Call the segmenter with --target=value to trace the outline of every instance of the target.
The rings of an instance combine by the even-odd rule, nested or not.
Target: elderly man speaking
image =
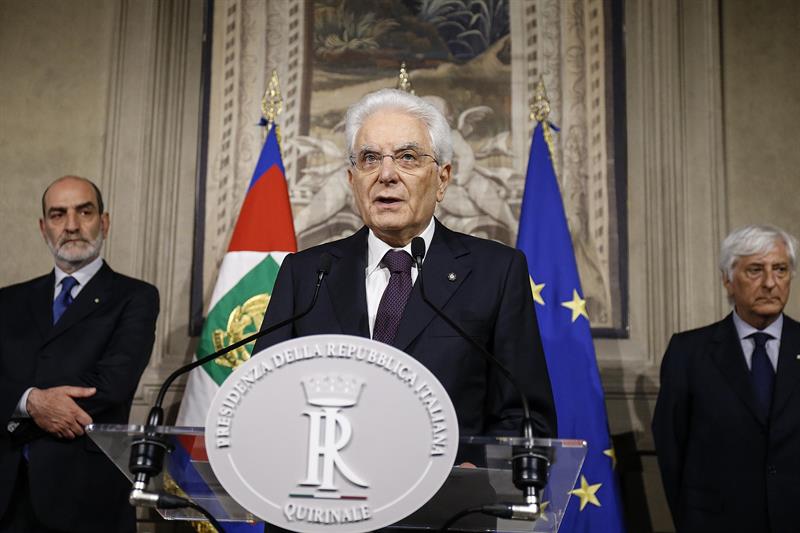
[[[400,91],[386,89],[367,95],[349,109],[346,116],[346,140],[350,155],[348,178],[364,227],[349,237],[315,247],[287,257],[282,264],[262,328],[291,316],[311,301],[320,256],[327,253],[333,258],[331,269],[314,309],[305,317],[258,340],[254,352],[289,338],[324,333],[370,337],[407,352],[429,368],[445,386],[455,406],[462,435],[517,433],[522,415],[519,396],[508,381],[425,303],[415,282],[418,275],[409,249],[412,238],[423,238],[427,252],[424,259],[426,295],[478,342],[503,363],[518,380],[529,401],[538,436],[555,436],[556,422],[551,389],[534,310],[526,261],[522,253],[499,243],[451,231],[433,217],[436,204],[442,201],[451,177],[452,144],[449,124],[436,108],[420,98]]]

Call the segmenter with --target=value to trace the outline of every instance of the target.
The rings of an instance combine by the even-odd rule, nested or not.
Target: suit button
[[[768,474],[773,475],[777,474],[777,469],[772,465],[767,465],[767,470]]]

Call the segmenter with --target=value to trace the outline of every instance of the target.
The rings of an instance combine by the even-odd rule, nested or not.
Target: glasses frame
[[[397,162],[395,154],[384,154],[377,152],[367,152],[370,153],[374,153],[380,157],[380,163],[373,170],[363,170],[358,167],[356,157],[350,154],[349,159],[352,166],[361,173],[368,174],[374,173],[380,169],[383,163],[383,160],[387,157],[391,157],[395,170],[406,172],[413,172],[422,168],[422,165],[416,169],[410,169],[402,168]],[[420,153],[415,150],[408,148],[396,151],[402,154],[402,153],[411,151],[417,154],[418,157],[429,157],[437,166],[441,166],[439,162],[433,155],[425,153]]]

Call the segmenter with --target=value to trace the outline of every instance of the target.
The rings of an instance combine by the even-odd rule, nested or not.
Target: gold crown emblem
[[[308,404],[324,407],[349,407],[357,404],[364,381],[361,379],[353,376],[330,373],[332,374],[315,375],[303,379],[302,384]]]

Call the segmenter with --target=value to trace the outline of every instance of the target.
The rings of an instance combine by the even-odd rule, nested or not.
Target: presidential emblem
[[[458,445],[458,427],[453,405],[440,382],[418,361],[393,347],[366,338],[337,335],[319,335],[290,340],[255,354],[232,373],[217,392],[207,418],[205,439],[209,462],[222,487],[243,507],[271,524],[296,532],[367,532],[394,524],[420,508],[439,490],[452,469]]]
[[[334,482],[334,470],[338,471],[340,476],[353,485],[368,489],[368,484],[345,463],[339,452],[348,445],[352,436],[352,426],[347,416],[342,412],[342,408],[356,406],[363,381],[356,377],[331,374],[309,377],[302,383],[308,403],[321,409],[303,411],[303,416],[308,416],[309,424],[307,475],[301,485],[317,488],[318,492],[309,493],[308,497],[327,497],[334,492],[339,492]],[[306,497],[298,494],[293,496]]]
[[[269,296],[266,292],[254,296],[245,301],[242,305],[236,306],[231,312],[228,319],[226,330],[217,329],[213,331],[212,338],[215,352],[235,343],[260,330],[266,308],[269,302]],[[250,352],[247,346],[253,347],[249,344],[240,347],[214,360],[214,364],[234,369],[250,358]]]

